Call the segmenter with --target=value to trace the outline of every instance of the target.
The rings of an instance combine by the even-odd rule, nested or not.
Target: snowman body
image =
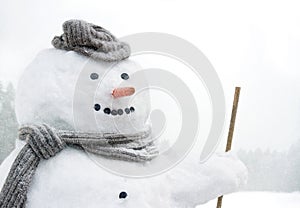
[[[138,207],[194,207],[198,204],[204,203],[220,195],[236,191],[244,182],[246,178],[246,170],[244,166],[238,159],[231,155],[221,155],[213,157],[207,163],[199,164],[195,155],[190,155],[174,168],[156,176],[143,178],[128,177],[116,174],[99,165],[84,151],[68,147],[52,158],[41,161],[30,185],[26,206],[30,208],[47,207],[79,207],[109,207],[116,208],[121,207],[125,208]],[[74,52],[68,52],[55,49],[42,51],[33,62],[29,65],[19,83],[16,101],[16,111],[19,124],[37,123],[44,122],[58,129],[78,130],[92,132],[117,133],[132,133],[144,130],[149,125],[149,94],[145,92],[141,94],[136,99],[132,99],[132,92],[123,96],[111,96],[114,89],[137,88],[131,80],[139,69],[138,65],[129,60],[123,61],[113,66],[100,62],[92,61],[85,57]],[[0,167],[0,188],[3,183],[14,159],[24,144],[23,142],[17,140],[17,147]],[[74,121],[74,95],[82,95],[79,107],[79,112],[85,112]],[[102,158],[106,163],[113,163],[115,167],[127,166],[129,162]],[[97,125],[90,125],[88,114],[93,114]],[[83,76],[82,71],[88,68],[83,81],[78,88],[79,79]],[[90,101],[86,94],[89,94],[91,89],[97,89]],[[135,168],[143,167],[148,164],[134,163]]]
[[[124,207],[170,207],[170,201],[165,199],[170,199],[167,183],[160,178],[137,179],[122,177],[112,173],[100,167],[92,160],[88,156],[84,151],[71,148],[67,148],[50,160],[41,161],[35,175],[28,193],[27,206],[32,208],[47,207],[62,207],[71,208],[89,207],[93,208],[100,207],[109,207],[113,208]],[[5,162],[1,170],[2,175],[4,174],[3,167],[9,167],[15,154],[17,154],[22,146],[20,143],[19,146]]]

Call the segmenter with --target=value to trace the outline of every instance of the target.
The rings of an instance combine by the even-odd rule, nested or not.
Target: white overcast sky
[[[223,83],[227,101],[228,112],[230,115],[234,86],[238,85],[242,87],[240,107],[238,114],[234,144],[234,148],[253,149],[259,147],[266,149],[286,150],[296,139],[300,138],[300,79],[300,5],[297,0],[293,1],[285,0],[279,1],[253,0],[249,1],[237,0],[218,1],[212,0],[207,1],[197,0],[111,0],[107,1],[93,0],[53,0],[49,1],[31,0],[0,0],[0,80],[16,83],[23,69],[34,57],[39,50],[49,47],[52,37],[62,33],[61,25],[65,20],[74,18],[81,19],[98,24],[110,30],[119,37],[138,32],[165,32],[179,36],[193,43],[205,54],[215,67]]]

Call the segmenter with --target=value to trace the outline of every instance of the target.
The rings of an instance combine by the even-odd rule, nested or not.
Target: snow
[[[177,191],[173,195],[173,197],[177,203],[175,207],[193,207],[198,204],[202,204],[221,195],[237,191],[246,184],[247,178],[247,169],[234,153],[216,153],[208,161],[200,165],[195,165],[193,159],[187,159],[174,170],[170,172],[170,177],[174,178],[173,186]],[[198,203],[187,204],[186,201]],[[189,171],[194,172],[191,175]]]
[[[215,155],[204,164],[197,164],[190,160],[186,160],[170,171],[155,177],[145,178],[140,179],[121,177],[105,170],[93,162],[83,151],[67,148],[53,158],[41,162],[33,179],[28,195],[28,207],[32,208],[45,207],[45,202],[47,202],[47,207],[87,207],[87,203],[89,208],[98,207],[100,203],[104,207],[111,207],[115,208],[122,207],[166,207],[194,207],[198,204],[202,204],[217,197],[217,196],[237,191],[244,185],[247,177],[247,172],[245,166],[232,154],[219,154]],[[19,142],[18,147],[3,163],[0,167],[0,187],[1,187],[11,164],[17,153],[23,145]],[[126,191],[128,196],[125,200],[121,200],[117,197],[121,191]]]
[[[300,208],[300,192],[289,193],[267,192],[238,192],[240,193],[235,193],[224,196],[222,206],[222,208],[241,208],[239,207],[248,208],[284,208],[282,207],[291,208]],[[213,200],[204,205],[197,206],[197,208],[215,208],[218,200]]]

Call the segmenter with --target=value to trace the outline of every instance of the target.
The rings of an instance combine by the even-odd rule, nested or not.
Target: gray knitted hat
[[[99,26],[80,20],[69,20],[63,23],[63,31],[64,33],[60,36],[55,36],[53,40],[52,39],[52,44],[55,48],[67,50],[72,50],[97,60],[112,62],[113,61],[119,61],[128,58],[130,55],[130,47],[127,43],[121,42],[107,30]]]

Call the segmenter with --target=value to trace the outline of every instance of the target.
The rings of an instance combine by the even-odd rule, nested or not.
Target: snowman
[[[15,149],[0,166],[0,203],[1,207],[22,207],[37,208],[44,207],[55,208],[62,207],[66,208],[95,207],[130,208],[141,207],[145,208],[160,207],[195,207],[219,196],[236,191],[245,183],[247,172],[243,164],[232,154],[216,154],[203,164],[199,164],[196,157],[185,159],[171,170],[149,177],[130,177],[111,171],[106,167],[136,170],[147,168],[159,154],[155,141],[151,138],[150,105],[150,96],[148,91],[136,95],[145,82],[141,76],[134,76],[142,69],[137,63],[129,58],[129,46],[119,41],[104,28],[78,20],[70,20],[63,24],[64,34],[53,39],[54,48],[41,51],[27,68],[19,82],[16,97],[16,112],[18,121],[21,126]],[[19,156],[28,152],[28,157]]]

